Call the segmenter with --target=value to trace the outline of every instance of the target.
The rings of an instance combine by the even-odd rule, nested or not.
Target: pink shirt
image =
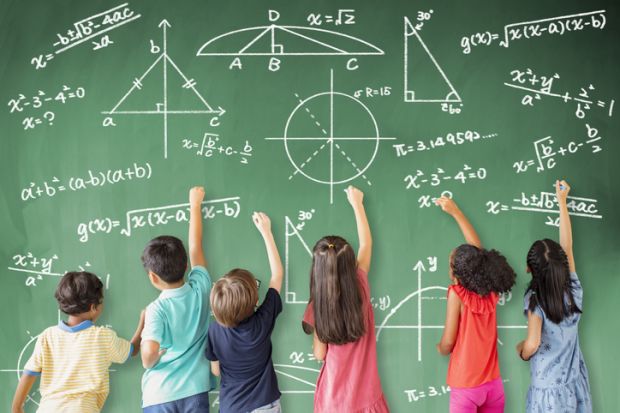
[[[327,353],[317,381],[314,402],[314,412],[381,413],[387,413],[389,410],[383,394],[377,367],[375,324],[373,309],[370,302],[370,292],[366,273],[358,268],[357,273],[361,291],[366,324],[366,333],[358,341],[342,345],[328,344]],[[303,321],[313,327],[315,322],[312,303],[310,302],[305,311]]]

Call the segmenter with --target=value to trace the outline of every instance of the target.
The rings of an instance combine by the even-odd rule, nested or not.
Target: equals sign
[[[501,211],[508,211],[509,209],[510,208],[506,205],[501,205]]]
[[[469,176],[469,178],[475,178],[476,176],[476,174],[474,173],[470,173]]]
[[[70,98],[74,98],[76,96],[75,93],[68,93],[68,97]]]

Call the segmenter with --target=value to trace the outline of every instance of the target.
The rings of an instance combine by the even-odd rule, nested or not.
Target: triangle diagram
[[[432,103],[462,103],[461,98],[419,34],[418,30],[413,26],[409,19],[405,16],[404,21],[404,102]]]

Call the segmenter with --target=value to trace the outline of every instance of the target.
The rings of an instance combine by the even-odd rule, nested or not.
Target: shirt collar
[[[164,290],[161,292],[159,297],[163,299],[164,298],[178,297],[184,295],[189,292],[191,288],[187,282],[182,286],[177,288]]]
[[[70,326],[65,323],[65,322],[61,320],[58,325],[59,328],[64,331],[72,333],[78,332],[84,330],[93,326],[95,324],[90,320],[85,320],[82,322],[74,326]]]

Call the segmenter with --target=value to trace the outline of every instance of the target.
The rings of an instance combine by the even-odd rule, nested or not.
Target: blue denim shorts
[[[165,403],[150,406],[143,408],[143,413],[209,413],[209,401],[208,392],[204,392],[196,395],[191,396],[181,399]]]
[[[277,399],[277,400],[267,405],[258,408],[249,413],[282,413],[280,399]]]

